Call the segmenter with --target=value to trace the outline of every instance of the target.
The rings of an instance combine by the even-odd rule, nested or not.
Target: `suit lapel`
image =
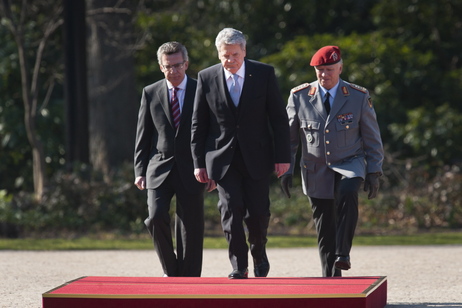
[[[174,128],[173,120],[171,112],[170,105],[168,89],[166,81],[165,81],[159,90],[157,95],[160,102],[167,118],[172,128]]]
[[[186,119],[191,117],[193,108],[195,92],[195,90],[192,83],[190,79],[186,76],[187,80],[185,93],[181,114],[179,129],[180,128],[182,127],[182,123],[186,122]]]
[[[254,68],[253,63],[252,63],[247,60],[245,60],[245,77],[240,98],[239,106],[240,110],[239,114],[245,114],[245,109],[247,105],[248,104],[245,103],[249,101],[248,97],[251,97],[251,90],[256,88],[254,74]]]
[[[227,88],[225,81],[223,69],[221,65],[217,66],[217,68],[218,68],[216,72],[215,79],[220,95],[226,98],[230,97],[229,96],[229,94],[226,88]]]

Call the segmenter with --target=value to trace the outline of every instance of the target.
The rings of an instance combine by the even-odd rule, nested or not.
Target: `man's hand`
[[[215,181],[213,180],[209,180],[207,183],[207,192],[211,192],[212,191],[215,189],[216,189],[217,186]]]
[[[292,186],[292,175],[290,174],[286,174],[281,176],[281,186],[282,190],[288,198],[291,198],[289,187],[290,189]]]
[[[290,163],[276,163],[275,166],[275,171],[277,175],[278,179],[279,178],[288,171],[290,167]]]
[[[368,173],[366,176],[364,186],[364,191],[369,191],[368,195],[368,199],[372,199],[376,197],[379,189],[380,184],[379,181],[380,174],[378,173]]]
[[[136,177],[134,184],[136,185],[138,189],[142,190],[146,188],[146,177],[141,176],[137,176],[139,177]]]
[[[207,173],[206,168],[197,168],[195,169],[194,170],[194,174],[197,181],[201,183],[207,183],[209,180]]]

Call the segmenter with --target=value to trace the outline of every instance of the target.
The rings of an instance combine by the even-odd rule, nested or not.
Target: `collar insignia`
[[[316,87],[312,87],[310,90],[309,95],[311,96],[315,95],[317,88]]]

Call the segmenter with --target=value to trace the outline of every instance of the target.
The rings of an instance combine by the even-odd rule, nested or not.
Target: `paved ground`
[[[351,255],[352,261],[352,269],[346,272],[344,276],[387,276],[388,284],[388,308],[422,308],[430,307],[447,308],[462,307],[462,245],[455,246],[400,246],[354,247]],[[0,307],[15,308],[41,307],[41,298],[43,293],[68,281],[84,276],[162,276],[162,271],[154,251],[65,251],[61,252],[11,251],[0,251]],[[270,277],[320,277],[320,265],[316,248],[292,248],[290,249],[268,249],[268,255],[271,265]],[[204,250],[203,277],[225,277],[231,270],[227,257],[227,250]]]

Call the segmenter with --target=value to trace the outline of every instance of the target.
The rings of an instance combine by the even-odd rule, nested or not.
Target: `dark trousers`
[[[334,263],[337,256],[349,256],[358,219],[358,192],[363,178],[346,178],[337,173],[335,179],[335,199],[321,199],[309,197],[312,208],[314,222],[316,227],[319,253],[321,262],[323,277],[341,276],[341,271],[335,268]]]
[[[269,175],[257,180],[251,178],[248,173],[242,157],[238,150],[234,157],[233,161],[224,177],[217,182],[217,188],[219,195],[219,200],[218,207],[221,217],[222,228],[229,245],[229,258],[233,269],[243,270],[248,268],[248,253],[249,247],[246,240],[246,235],[244,227],[244,221],[248,231],[248,240],[252,257],[258,262],[262,260],[267,240],[267,232],[270,216],[269,185]]]
[[[176,167],[174,167],[162,185],[156,189],[148,189],[148,205],[149,217],[144,221],[153,239],[154,245],[165,274],[169,276],[196,277],[200,277],[202,268],[204,228],[204,190],[202,189],[195,194],[188,193],[181,180],[180,175]],[[175,232],[176,248],[176,253],[173,245],[170,213],[170,204],[174,194],[176,198]]]

